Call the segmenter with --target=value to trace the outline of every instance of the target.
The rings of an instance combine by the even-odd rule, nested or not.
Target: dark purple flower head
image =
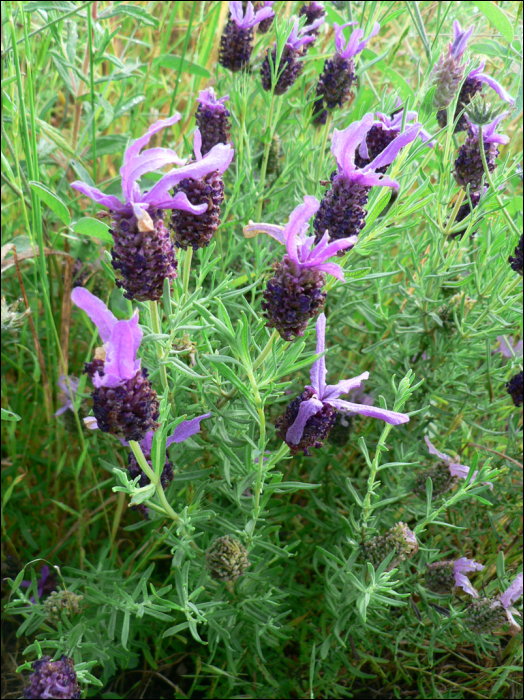
[[[474,602],[468,607],[465,619],[466,626],[476,634],[491,634],[495,632],[505,623],[509,623],[509,632],[513,637],[520,631],[521,627],[513,616],[519,614],[513,605],[523,594],[523,574],[519,573],[505,592],[493,598],[483,598]]]
[[[457,478],[464,479],[468,478],[470,468],[466,466],[453,461],[451,457],[441,452],[432,444],[426,435],[424,439],[428,449],[429,453],[439,458],[447,467],[451,476]],[[489,485],[490,489],[493,490],[493,484],[489,482],[482,482]],[[474,471],[472,479],[473,481],[476,477],[478,471]]]
[[[392,553],[394,554],[387,568],[389,572],[401,562],[415,555],[419,549],[419,544],[415,535],[404,522],[399,522],[384,535],[378,535],[364,542],[361,547],[363,558],[377,568],[386,557]]]
[[[81,697],[81,692],[79,688],[73,660],[64,655],[58,660],[52,661],[50,656],[44,656],[32,663],[32,673],[29,678],[29,685],[24,688],[24,697],[31,700],[48,699],[54,698],[59,699],[77,699]]]
[[[57,382],[62,394],[62,406],[53,414],[57,416],[61,415],[68,410],[74,412],[74,404],[79,385],[80,380],[73,376],[66,377],[65,375],[61,375]]]
[[[309,27],[319,20],[324,21],[326,13],[326,11],[323,5],[315,0],[303,5],[299,12],[299,17],[306,16],[306,22],[305,26]],[[317,24],[312,33],[316,37],[318,34],[318,28],[321,24]]]
[[[274,17],[274,13],[273,15],[259,22],[257,30],[261,33],[264,34],[268,32],[272,25]],[[263,2],[255,2],[254,7],[255,13],[264,8],[272,8],[275,0],[266,0]]]
[[[450,595],[455,588],[461,588],[467,593],[473,597],[478,599],[478,594],[475,588],[471,584],[466,574],[483,570],[484,566],[476,562],[465,557],[462,557],[455,561],[441,561],[432,563],[427,565],[425,577],[427,588],[436,593]]]
[[[228,94],[217,100],[213,87],[200,92],[197,100],[199,104],[196,115],[196,121],[202,136],[202,154],[205,155],[217,144],[228,144],[230,140],[230,113],[224,104],[229,98]]]
[[[519,242],[514,251],[514,256],[509,256],[508,261],[512,269],[523,277],[524,255],[524,239],[522,233]]]
[[[230,17],[222,35],[220,43],[219,64],[233,72],[238,72],[248,65],[253,48],[253,30],[256,25],[265,20],[274,17],[274,13],[270,6],[264,7],[255,12],[252,3],[248,1],[245,15],[242,8],[242,1],[229,2]]]
[[[479,126],[473,123],[466,117],[468,125],[468,134],[464,143],[461,147],[455,163],[454,176],[458,185],[465,189],[469,186],[472,193],[480,190],[483,178],[485,174],[481,152],[481,145],[479,141]],[[499,153],[498,144],[506,144],[510,141],[508,136],[497,133],[496,129],[499,124],[509,113],[505,112],[501,114],[490,123],[483,126],[482,131],[483,143],[488,169],[490,173],[496,169],[496,159]]]
[[[524,389],[523,372],[521,371],[513,376],[510,380],[506,385],[507,392],[511,397],[516,407],[522,406],[524,399]]]
[[[96,421],[91,418],[85,419],[86,425],[91,429],[99,428],[103,431],[125,439],[139,441],[144,438],[148,430],[154,430],[158,427],[159,406],[156,394],[147,378],[147,371],[142,369],[137,354],[143,334],[138,325],[138,311],[128,320],[118,321],[104,303],[84,288],[75,288],[72,293],[72,302],[85,311],[97,327],[105,349],[105,357],[102,368],[102,374],[98,371],[92,374],[92,380],[95,387],[92,397],[94,401],[93,410]]]
[[[404,414],[369,405],[354,403],[340,399],[340,396],[360,387],[361,383],[369,378],[369,372],[365,372],[357,377],[340,381],[335,385],[326,385],[327,372],[324,355],[313,363],[310,372],[311,384],[305,388],[309,396],[301,400],[295,419],[291,424],[281,419],[277,426],[280,435],[294,453],[303,449],[306,455],[309,447],[321,447],[323,440],[318,439],[316,435],[310,435],[306,445],[303,437],[308,431],[308,427],[318,414],[328,412],[331,424],[333,422],[330,409],[349,412],[383,420],[392,425],[398,425],[409,421],[409,417]],[[326,317],[322,312],[316,323],[317,340],[316,353],[321,354],[325,353],[325,339]]]
[[[442,54],[433,68],[431,76],[434,84],[436,87],[433,100],[433,106],[436,111],[445,110],[452,101],[457,92],[463,76],[465,65],[462,61],[463,54],[466,49],[468,40],[473,32],[473,26],[466,30],[462,30],[458,21],[454,21],[453,26],[453,41],[448,48],[447,54]]]

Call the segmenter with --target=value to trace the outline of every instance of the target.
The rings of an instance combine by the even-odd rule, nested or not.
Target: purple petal
[[[379,168],[392,163],[402,149],[416,139],[420,129],[419,125],[411,127],[402,133],[393,140],[369,165],[365,166],[364,171],[371,170],[375,170]]]
[[[326,380],[327,372],[325,360],[325,355],[314,362],[310,370],[311,386],[318,397],[322,400],[326,386]],[[324,313],[320,313],[315,327],[317,337],[316,354],[320,354],[325,352],[325,340],[326,318]]]
[[[125,211],[127,208],[116,196],[103,194],[98,188],[90,186],[80,181],[74,181],[70,186],[88,197],[95,202],[115,212]]]
[[[89,416],[85,418],[84,417],[83,421],[87,429],[92,430],[97,430],[98,428],[98,424],[96,419],[92,416]]]
[[[515,102],[515,99],[511,97],[507,91],[493,78],[483,73],[478,73],[475,77],[482,82],[490,86],[498,95],[501,99],[509,103],[513,106]]]
[[[215,93],[214,89],[211,87],[207,89],[200,92],[197,100],[200,104],[204,105],[213,111],[223,111],[225,107],[224,103],[229,99],[229,95],[226,95],[221,98],[217,99]]]
[[[425,436],[424,439],[428,448],[429,453],[436,456],[440,459],[446,463],[451,463],[451,457],[441,452],[432,444],[427,436]]]
[[[513,336],[508,336],[509,344],[503,336],[498,336],[496,341],[499,341],[499,346],[498,350],[503,356],[507,358],[518,357],[522,356],[523,352],[523,342],[522,338],[517,344],[514,345]],[[498,352],[496,350],[492,352]]]
[[[113,328],[110,341],[107,344],[107,354],[104,369],[105,375],[103,379],[104,385],[109,386],[113,385],[113,380],[106,381],[106,377],[116,377],[122,380],[130,379],[135,376],[137,371],[136,360],[136,353],[134,347],[134,336],[132,328],[129,321],[118,321]],[[141,333],[138,327],[136,330]]]
[[[313,267],[317,270],[324,272],[333,276],[338,279],[342,282],[345,282],[344,270],[341,266],[335,263],[328,262],[320,264],[315,262],[313,263],[301,263],[301,267]]]
[[[333,26],[335,31],[335,46],[337,53],[341,54],[344,50],[345,44],[345,38],[342,30],[348,26],[354,26],[358,24],[358,22],[349,22],[342,25],[339,25],[335,22]],[[361,31],[363,36],[363,30],[358,30]]]
[[[472,25],[468,30],[462,30],[460,24],[455,20],[453,24],[453,34],[454,38],[453,42],[450,46],[450,53],[455,59],[459,59],[463,54],[466,49],[468,41],[473,32],[474,28]]]
[[[470,584],[468,577],[464,574],[470,572],[483,570],[485,567],[481,564],[472,560],[467,559],[466,557],[463,557],[454,562],[455,587],[460,587],[474,598],[478,598],[478,594],[475,588]]]
[[[298,237],[300,237],[312,216],[318,211],[320,204],[315,197],[305,195],[303,204],[297,206],[290,215],[289,220],[284,230],[284,234],[286,241],[287,252],[293,262],[298,263],[298,256],[297,251]]]
[[[275,12],[269,6],[265,6],[259,10],[255,13],[254,22],[253,20],[251,27],[267,19],[271,18],[275,16]]]
[[[474,598],[479,598],[478,594],[476,590],[472,585],[466,575],[459,573],[455,575],[455,586],[463,589],[463,590]]]
[[[308,419],[323,409],[323,402],[315,398],[311,398],[301,403],[297,417],[286,433],[286,443],[298,444],[302,438],[305,426]]]
[[[389,187],[398,191],[399,187],[399,182],[388,177],[390,176],[377,174],[370,171],[356,171],[350,174],[350,180],[360,183],[360,185],[368,187],[378,186]]]
[[[179,192],[173,197],[169,196],[169,194],[165,192],[164,199],[157,199],[154,206],[160,209],[176,209],[186,211],[196,215],[200,215],[206,212],[208,207],[208,204],[193,205],[189,200],[185,192]]]
[[[307,260],[308,263],[313,261],[323,263],[323,262],[337,253],[341,250],[355,246],[358,241],[358,237],[354,235],[347,238],[337,240],[324,247],[323,249],[319,249],[322,242],[322,240],[317,247],[312,250],[310,255]]]
[[[260,233],[264,233],[275,239],[281,244],[286,245],[286,239],[284,233],[284,227],[271,224],[257,223],[250,221],[248,225],[244,227],[243,231],[245,238],[252,238]]]
[[[348,176],[351,172],[355,170],[354,160],[355,152],[360,143],[364,140],[368,132],[372,128],[374,121],[373,113],[367,113],[360,121],[354,122],[345,129],[341,131],[335,129],[333,134],[331,150],[337,162],[339,172]]]
[[[451,475],[455,477],[460,478],[467,479],[470,470],[468,466],[457,463],[454,463],[450,461],[447,464]],[[474,472],[472,479],[474,479],[478,472]]]
[[[71,297],[73,303],[86,312],[91,320],[97,327],[101,338],[104,343],[109,341],[114,327],[117,322],[117,318],[113,314],[101,300],[86,289],[82,287],[77,287],[72,290]]]
[[[243,20],[243,13],[242,2],[233,0],[229,4],[229,8],[232,19],[238,24]]]
[[[134,201],[136,193],[139,200],[141,197],[134,186],[137,180],[146,173],[160,169],[169,164],[184,165],[186,161],[178,156],[172,149],[158,147],[148,150],[134,158],[132,162],[124,166],[119,170],[122,177],[122,188],[127,202]],[[124,189],[124,180],[126,185],[126,189]]]
[[[338,399],[340,396],[360,387],[363,381],[369,380],[369,373],[367,371],[354,378],[340,381],[335,385],[329,385],[323,397],[327,401],[333,399]]]
[[[146,432],[145,437],[141,440],[140,444],[143,454],[151,454],[152,448],[152,444],[154,435],[154,431],[150,430]],[[122,440],[123,444],[127,445],[130,444],[126,441]]]
[[[409,422],[409,416],[398,412],[388,410],[373,406],[367,406],[346,401],[339,399],[329,399],[325,401],[335,408],[341,410],[345,410],[362,415],[383,420],[389,424],[393,425],[397,425]]]
[[[67,410],[72,409],[73,403],[69,400],[67,400],[63,405],[63,406],[56,411],[53,415],[57,417],[65,413]]]
[[[519,573],[505,592],[500,596],[500,600],[504,608],[506,609],[520,598],[523,594],[523,573]]]
[[[202,138],[201,133],[199,128],[196,128],[195,130],[193,142],[193,148],[195,155],[196,160],[198,161],[202,160],[202,154],[201,150],[202,144]]]
[[[132,162],[140,152],[144,146],[148,144],[152,136],[159,131],[176,123],[181,119],[181,115],[179,113],[175,113],[172,117],[160,120],[151,125],[145,134],[131,142],[124,154],[124,166],[132,163]]]
[[[205,419],[209,418],[212,414],[210,413],[206,413],[193,419],[183,422],[177,426],[172,436],[167,438],[166,447],[168,447],[172,444],[182,442],[200,431],[200,422]]]

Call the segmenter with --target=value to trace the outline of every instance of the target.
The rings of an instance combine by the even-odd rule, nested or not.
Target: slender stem
[[[331,111],[329,111],[326,123],[321,146],[320,155],[319,153],[317,168],[315,182],[315,187],[317,186],[319,181],[322,168],[324,155],[328,137],[330,130],[333,115]]]
[[[162,386],[164,390],[168,387],[167,372],[165,365],[162,362],[164,355],[164,350],[160,342],[160,341],[155,340],[155,347],[157,356],[159,360],[159,368]],[[158,311],[158,306],[156,301],[149,301],[150,314],[152,329],[155,334],[160,335],[161,331],[160,321]]]
[[[278,331],[274,330],[271,336],[266,345],[257,359],[253,364],[253,370],[258,369],[267,357],[271,351],[272,346],[274,341],[278,335]]]
[[[173,509],[167,500],[167,498],[163,489],[159,474],[158,477],[149,465],[138,442],[129,440],[129,444],[139,465],[151,482],[155,487],[156,493],[165,511],[175,522],[179,522],[179,516]]]
[[[89,63],[90,93],[90,97],[92,112],[91,111],[92,141],[93,176],[93,181],[97,182],[96,139],[96,129],[95,106],[94,73],[93,35],[91,9],[90,7],[87,12],[88,26],[88,43]]]
[[[452,213],[448,221],[445,229],[443,233],[446,237],[448,235],[454,223],[460,207],[464,199],[466,193],[462,188],[458,196]]]
[[[371,508],[371,499],[375,483],[375,480],[379,465],[381,451],[385,446],[385,442],[393,426],[386,424],[382,432],[379,442],[377,446],[375,455],[368,478],[367,491],[362,509],[362,528],[365,528]]]
[[[273,115],[276,95],[272,92],[269,112],[265,127],[264,134],[266,140],[263,157],[262,166],[259,184],[259,197],[257,209],[256,220],[260,221],[263,203],[265,182],[268,162],[273,133]]]
[[[264,479],[264,455],[266,436],[265,416],[261,398],[255,378],[252,372],[248,372],[248,377],[252,387],[260,423],[259,450],[259,456],[255,489],[254,519],[257,520],[260,512],[260,496],[262,491]],[[254,529],[253,527],[250,540],[253,537]]]
[[[495,188],[493,182],[488,166],[485,153],[482,126],[479,126],[479,133],[478,138],[482,161],[484,169],[491,191],[494,195],[508,224],[514,233],[519,236],[520,232],[504,206],[498,192]]]
[[[193,254],[193,248],[189,246],[185,253],[183,265],[183,294],[182,305],[186,302],[188,294],[189,281]]]

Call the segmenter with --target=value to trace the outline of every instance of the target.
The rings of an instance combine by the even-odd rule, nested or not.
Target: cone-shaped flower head
[[[170,228],[175,232],[175,242],[177,247],[185,249],[191,247],[195,250],[207,246],[220,224],[220,206],[224,199],[224,186],[222,175],[229,165],[234,155],[234,149],[228,144],[214,146],[210,154],[216,149],[221,148],[221,157],[217,162],[217,169],[198,179],[185,179],[179,182],[174,191],[175,197],[183,194],[195,209],[205,205],[207,209],[204,214],[197,216],[188,211],[174,210],[170,220]],[[196,164],[203,162],[201,150],[202,139],[200,131],[196,128],[193,148],[196,159]]]
[[[509,623],[509,632],[513,637],[522,629],[513,616],[518,613],[513,605],[523,594],[523,574],[519,573],[506,591],[493,598],[483,598],[474,602],[468,607],[465,619],[466,626],[476,634],[491,634],[495,632],[505,623]]]
[[[510,380],[506,385],[507,392],[511,397],[516,407],[522,406],[524,400],[523,391],[523,372],[521,371],[513,376]]]
[[[322,17],[313,24],[299,28],[299,19],[295,18],[294,23],[283,50],[279,65],[276,69],[277,81],[274,89],[275,95],[282,95],[291,87],[302,72],[305,64],[298,59],[303,55],[305,45],[313,43],[316,37],[312,32],[325,21]],[[277,58],[277,50],[275,44],[271,50],[271,63],[269,58],[270,50],[268,48],[261,70],[261,77],[262,87],[267,91],[271,90],[272,83],[271,64],[275,65]]]
[[[387,572],[396,567],[401,562],[415,555],[418,551],[419,545],[415,535],[405,523],[399,522],[388,531],[386,535],[378,535],[367,541],[362,546],[362,554],[365,561],[369,561],[376,570],[381,563],[390,553],[395,552],[387,568]]]
[[[411,126],[395,137],[383,151],[361,169],[355,163],[356,150],[365,140],[375,121],[373,114],[368,113],[360,121],[354,122],[342,131],[335,129],[331,149],[337,163],[338,169],[331,177],[332,181],[331,186],[325,194],[323,198],[313,224],[317,242],[328,231],[330,240],[334,241],[357,235],[364,226],[367,212],[364,208],[368,200],[369,191],[372,186],[385,186],[398,190],[399,186],[398,182],[381,173],[382,168],[392,163],[402,148],[412,142],[417,136],[421,128],[419,124]]]
[[[508,261],[510,264],[511,268],[521,276],[523,276],[524,254],[524,243],[523,236],[522,233],[519,242],[514,251],[514,256],[509,256]]]
[[[469,186],[472,193],[480,190],[483,176],[485,175],[481,152],[481,145],[479,141],[479,126],[475,125],[466,117],[468,124],[468,134],[464,143],[461,147],[455,163],[454,176],[458,185],[465,189]],[[509,113],[505,112],[497,117],[490,123],[482,127],[482,139],[489,173],[493,172],[497,166],[496,159],[499,154],[498,144],[506,144],[510,141],[508,136],[496,133],[495,128]]]
[[[269,17],[259,22],[257,30],[263,34],[267,33],[273,24],[274,14]],[[271,8],[274,4],[274,0],[266,0],[263,2],[254,2],[254,9],[255,13],[264,8]]]
[[[99,428],[120,438],[141,441],[149,430],[156,430],[159,413],[159,405],[156,393],[147,378],[147,370],[141,369],[140,362],[136,356],[142,337],[142,331],[138,326],[138,311],[128,320],[118,321],[104,303],[84,288],[75,288],[72,293],[72,302],[85,311],[97,327],[104,346],[103,350],[95,361],[85,366],[96,388],[91,395],[94,401],[93,412],[96,420],[86,419],[86,424],[92,429]]]
[[[144,135],[132,142],[125,152],[123,164],[120,170],[124,202],[112,195],[106,195],[98,189],[80,181],[72,183],[73,187],[96,202],[109,208],[113,215],[112,233],[114,242],[112,266],[120,271],[123,279],[117,282],[118,286],[124,288],[126,299],[157,300],[162,295],[164,279],[175,279],[177,263],[169,234],[163,223],[163,209],[180,209],[196,215],[205,213],[208,204],[193,206],[183,191],[172,198],[168,191],[183,180],[189,178],[201,178],[218,169],[223,159],[229,157],[229,146],[217,145],[201,160],[170,171],[147,192],[142,193],[137,181],[145,174],[173,163],[180,165],[184,163],[172,149],[154,148],[139,153],[155,133],[177,122],[180,118],[179,113],[170,118],[159,121],[152,125]]]
[[[467,129],[468,125],[465,115],[463,113],[459,119],[459,114],[468,106],[476,95],[481,92],[484,84],[492,88],[502,100],[512,105],[516,102],[500,83],[490,76],[484,73],[485,61],[483,61],[478,68],[472,70],[466,77],[462,85],[456,107],[454,118],[455,122],[458,118],[454,133],[458,133]],[[437,120],[440,127],[444,129],[447,125],[447,110],[443,109],[437,112]]]
[[[202,140],[202,145],[201,152],[204,157],[216,144],[228,144],[230,141],[230,113],[224,104],[229,98],[229,94],[217,99],[213,88],[212,87],[200,92],[197,100],[199,103],[196,114],[196,122],[201,134]]]
[[[313,363],[310,373],[311,383],[300,396],[287,407],[284,415],[276,420],[277,433],[288,445],[293,453],[303,450],[307,456],[310,447],[320,448],[334,424],[337,410],[380,419],[392,425],[398,425],[409,421],[409,417],[404,414],[369,405],[354,403],[340,399],[340,396],[360,387],[361,383],[369,378],[369,372],[365,372],[357,377],[340,381],[335,385],[326,385],[327,370],[324,355]],[[326,318],[323,312],[318,318],[316,326],[317,339],[316,354],[325,354],[325,338]]]
[[[205,556],[207,569],[210,571],[212,577],[221,581],[229,582],[233,582],[243,575],[250,564],[248,560],[248,552],[241,542],[237,539],[227,535],[216,539],[206,551]]]
[[[452,101],[456,94],[463,77],[464,69],[466,64],[462,62],[462,57],[466,49],[468,40],[473,32],[473,26],[466,30],[462,30],[458,21],[454,21],[453,26],[453,42],[449,44],[448,50],[446,54],[442,54],[432,70],[432,81],[436,88],[433,100],[433,107],[436,111],[445,110]]]
[[[444,595],[448,595],[452,594],[454,589],[459,587],[474,598],[478,598],[478,594],[475,588],[471,584],[467,575],[475,571],[480,571],[484,569],[483,565],[465,557],[462,557],[455,561],[441,561],[432,563],[427,565],[425,577],[426,587],[433,592]]]
[[[229,3],[230,17],[222,35],[220,43],[219,64],[233,72],[238,72],[248,65],[253,48],[254,27],[264,20],[274,17],[274,13],[270,6],[263,7],[255,13],[252,2],[248,2],[245,15],[242,8],[242,1],[233,1]]]
[[[78,683],[73,660],[64,655],[58,660],[52,661],[50,656],[44,656],[32,663],[32,672],[29,678],[29,685],[24,688],[24,698],[38,700],[42,698],[75,699],[82,697]]]
[[[343,105],[350,97],[352,87],[356,81],[354,57],[363,50],[370,39],[378,34],[381,26],[376,22],[368,37],[364,39],[364,30],[358,28],[353,31],[348,41],[345,41],[343,30],[356,22],[350,22],[340,26],[334,22],[336,54],[332,58],[325,61],[322,75],[320,77],[316,89],[316,100],[314,108],[315,121],[320,124],[324,118],[323,109],[332,110]]]
[[[316,38],[318,36],[320,24],[324,22],[326,13],[326,11],[323,5],[314,0],[303,5],[299,12],[299,17],[306,16],[306,22],[305,27],[311,28],[312,24],[316,26],[311,30],[311,34]],[[319,19],[323,22],[318,23]]]
[[[313,196],[304,196],[304,203],[296,207],[290,216],[289,221],[285,228],[270,224],[251,223],[243,229],[245,237],[252,237],[260,233],[266,233],[286,246],[287,252],[281,261],[274,264],[275,275],[267,283],[262,306],[264,316],[268,319],[267,327],[277,329],[283,339],[289,341],[303,335],[309,321],[322,309],[326,296],[322,289],[325,283],[326,272],[344,282],[344,273],[340,265],[326,261],[341,250],[354,246],[356,242],[356,237],[341,239],[329,245],[327,233],[318,244],[312,247],[315,238],[308,236],[308,221],[318,211],[319,203]]]

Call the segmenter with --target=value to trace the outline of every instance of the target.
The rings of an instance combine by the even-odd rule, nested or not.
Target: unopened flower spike
[[[196,216],[189,211],[173,210],[170,222],[170,227],[175,235],[175,243],[177,247],[185,249],[191,247],[195,250],[207,246],[220,224],[220,206],[224,199],[224,186],[222,175],[230,164],[234,154],[233,148],[228,143],[215,146],[208,154],[213,154],[216,149],[220,149],[220,158],[216,160],[216,169],[200,178],[188,178],[179,182],[172,193],[176,196],[184,195],[195,209],[205,205],[207,209],[204,214]],[[203,162],[203,157],[201,151],[202,137],[198,127],[194,135],[194,144],[193,148],[197,164]]]
[[[302,72],[304,67],[304,62],[299,60],[304,54],[305,47],[316,39],[312,32],[324,22],[323,16],[312,24],[299,28],[299,19],[295,18],[292,29],[286,41],[279,64],[276,68],[277,80],[274,90],[275,95],[282,95],[291,87]],[[269,48],[261,68],[261,77],[262,87],[267,91],[271,91],[272,81],[271,65],[275,66],[277,58],[276,43],[271,50],[271,64],[269,57],[270,51]]]
[[[467,575],[475,571],[480,571],[484,569],[484,565],[462,556],[460,559],[453,561],[439,561],[431,563],[426,566],[425,580],[426,586],[430,591],[444,595],[451,595],[456,588],[461,588],[474,598],[479,598],[478,594],[476,590],[471,584]]]
[[[199,103],[196,114],[196,122],[202,137],[202,145],[201,152],[204,157],[216,144],[228,144],[230,141],[230,112],[224,103],[229,100],[229,95],[225,95],[220,98],[216,97],[214,89],[211,87],[200,92],[197,100]]]
[[[200,422],[210,417],[212,413],[206,413],[190,420],[186,420],[179,424],[172,435],[167,438],[166,444],[166,448],[175,443],[177,444],[183,442],[194,435],[200,432]],[[139,478],[138,486],[142,488],[146,486],[150,483],[150,479],[144,472],[140,466],[133,452],[128,452],[128,472],[131,479]],[[150,430],[140,442],[140,446],[143,454],[146,460],[153,470],[151,458],[154,431]],[[169,484],[174,479],[173,464],[169,459],[167,453],[161,476],[161,484],[163,489],[166,490]],[[142,504],[137,508],[147,517],[148,515],[148,508]],[[122,440],[123,445],[128,445],[127,441]]]
[[[164,209],[180,209],[195,215],[202,214],[207,210],[207,203],[193,206],[183,191],[172,197],[168,191],[183,180],[189,178],[201,178],[218,169],[223,159],[229,155],[229,146],[217,145],[202,160],[185,165],[173,150],[164,148],[153,148],[140,153],[141,149],[148,144],[152,136],[159,131],[178,122],[181,117],[178,113],[171,117],[154,123],[143,136],[133,141],[126,149],[120,173],[124,202],[112,195],[106,195],[98,189],[80,181],[73,182],[71,186],[97,203],[109,208],[113,218],[111,231],[115,243],[112,253],[112,266],[123,275],[116,285],[125,289],[124,296],[129,299],[144,300],[157,300],[162,296],[164,279],[173,280],[177,275],[177,263],[173,246],[168,231],[163,223]],[[141,191],[137,181],[145,174],[169,164],[183,165],[166,174],[147,192]]]
[[[521,627],[513,615],[521,615],[512,605],[523,596],[523,574],[519,573],[505,592],[491,598],[486,597],[473,601],[466,611],[465,624],[471,631],[477,634],[493,634],[505,624],[509,623],[509,632],[513,637],[520,631]]]
[[[472,122],[470,118],[466,116],[468,127],[467,137],[460,149],[454,165],[454,176],[458,185],[464,189],[469,186],[470,192],[477,192],[481,190],[482,180],[485,175],[481,152],[481,144],[479,143],[480,127]],[[508,112],[501,113],[492,121],[482,126],[482,137],[487,166],[491,174],[497,166],[496,159],[499,154],[498,144],[506,144],[510,141],[508,136],[497,133],[496,129],[502,120],[507,116]]]
[[[376,570],[384,559],[393,552],[393,556],[387,568],[387,572],[397,567],[399,563],[414,556],[419,551],[419,544],[413,531],[404,522],[399,522],[384,535],[378,535],[363,543],[361,549],[364,560],[370,562]]]
[[[249,63],[253,48],[254,27],[263,21],[274,17],[274,13],[270,6],[265,6],[255,12],[252,1],[247,3],[245,15],[240,1],[229,2],[230,16],[221,38],[220,43],[219,64],[233,72],[237,72],[246,67]]]
[[[259,22],[257,29],[258,32],[265,34],[269,31],[273,23],[274,17],[274,13],[273,15]],[[274,0],[266,0],[263,2],[255,2],[254,7],[255,13],[264,8],[271,8],[274,4]]]
[[[50,656],[43,656],[32,663],[32,672],[29,678],[29,683],[24,689],[24,697],[33,700],[38,700],[43,698],[76,699],[80,698],[82,693],[79,687],[73,659],[62,655],[60,659],[53,661]]]
[[[392,163],[402,148],[416,139],[421,128],[419,124],[411,126],[394,138],[382,152],[362,168],[356,167],[355,158],[357,149],[364,141],[375,122],[373,114],[368,113],[360,121],[354,122],[342,131],[335,129],[331,149],[339,168],[331,174],[331,185],[323,198],[313,224],[317,243],[322,238],[327,229],[329,233],[329,240],[334,241],[357,235],[364,226],[367,213],[364,208],[368,200],[369,191],[372,186],[383,186],[398,190],[399,183],[379,171]]]
[[[515,406],[519,407],[523,405],[524,398],[523,393],[524,385],[523,376],[523,371],[521,371],[513,376],[506,385],[507,392],[511,397]]]
[[[458,21],[453,21],[453,40],[449,45],[447,52],[441,55],[438,61],[433,68],[431,75],[432,83],[436,87],[433,99],[433,108],[438,112],[447,108],[457,93],[460,84],[462,80],[466,63],[462,63],[462,58],[467,46],[468,41],[473,32],[473,26],[463,31]]]
[[[262,308],[268,327],[277,329],[284,340],[291,341],[303,335],[308,323],[323,307],[326,295],[323,289],[327,273],[344,282],[344,271],[340,266],[327,260],[341,250],[355,246],[356,237],[346,238],[329,244],[327,232],[318,245],[312,246],[315,238],[308,236],[308,222],[318,210],[319,203],[314,196],[304,196],[304,203],[296,207],[290,216],[289,221],[285,228],[270,224],[251,223],[244,228],[244,236],[253,237],[260,233],[266,233],[287,247],[287,252],[281,261],[274,264],[275,275],[267,282]]]
[[[290,448],[293,454],[302,451],[308,456],[310,447],[321,448],[335,422],[337,411],[345,411],[382,420],[392,425],[398,425],[409,421],[409,417],[405,414],[370,405],[358,404],[340,399],[341,395],[359,387],[361,383],[369,378],[369,372],[365,372],[357,377],[340,381],[334,385],[326,385],[327,370],[324,356],[313,363],[310,372],[311,383],[300,396],[288,405],[283,416],[279,417],[275,424],[279,436]],[[317,340],[316,353],[324,355],[325,349],[325,338],[326,318],[323,312],[318,318],[316,326]]]
[[[250,564],[248,560],[248,551],[238,539],[234,538],[229,535],[225,535],[216,539],[206,551],[205,555],[206,565],[211,574],[212,578],[232,584],[245,573]]]
[[[147,369],[141,367],[141,363],[137,356],[143,333],[138,326],[138,312],[133,313],[132,319],[119,321],[106,306],[103,302],[84,288],[74,288],[71,297],[73,302],[80,308],[85,311],[97,327],[104,346],[97,349],[94,361],[86,364],[86,369],[96,389],[92,392],[94,418],[85,419],[86,425],[91,429],[97,428],[123,439],[139,441],[145,437],[148,431],[158,429],[159,405],[156,393],[149,382]]]
[[[336,53],[332,58],[325,61],[322,75],[320,77],[316,89],[316,99],[314,107],[314,122],[323,124],[327,115],[324,110],[331,111],[342,106],[350,97],[352,88],[356,81],[354,57],[364,49],[371,38],[377,35],[380,30],[380,24],[376,23],[368,37],[364,39],[364,30],[359,28],[355,29],[346,43],[343,31],[346,27],[357,24],[356,22],[349,22],[343,25],[334,24]]]
[[[464,113],[458,118],[460,113],[468,107],[477,94],[481,92],[484,84],[492,88],[502,100],[513,106],[515,101],[500,83],[490,76],[484,73],[485,61],[483,61],[478,68],[472,70],[466,77],[462,85],[458,99],[454,117],[454,121],[458,120],[453,133],[458,133],[467,129],[468,125]],[[437,114],[437,120],[440,127],[444,129],[447,125],[447,109],[441,109]]]

